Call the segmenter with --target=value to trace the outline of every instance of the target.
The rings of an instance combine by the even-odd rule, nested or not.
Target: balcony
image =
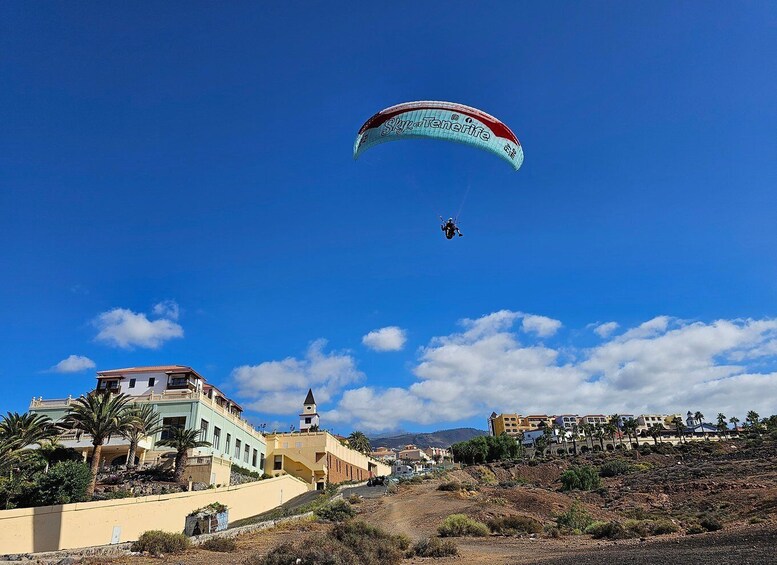
[[[166,389],[171,390],[182,389],[195,390],[196,386],[194,380],[187,377],[170,377]]]

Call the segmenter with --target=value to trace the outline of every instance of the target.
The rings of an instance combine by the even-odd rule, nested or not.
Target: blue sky
[[[0,410],[24,411],[31,396],[64,397],[93,387],[95,369],[173,363],[190,365],[249,408],[252,423],[292,424],[309,384],[316,392],[323,425],[341,431],[426,430],[463,425],[483,428],[490,411],[563,412],[723,411],[741,418],[748,409],[777,413],[777,247],[777,6],[768,2],[565,3],[431,3],[281,5],[185,3],[79,4],[4,3],[0,8],[0,372],[5,391]],[[475,105],[507,122],[521,141],[527,158],[518,173],[492,155],[455,144],[414,140],[375,147],[354,163],[350,154],[358,127],[373,113],[395,103],[426,98]],[[447,242],[439,231],[437,215],[453,215],[462,203],[462,237]]]

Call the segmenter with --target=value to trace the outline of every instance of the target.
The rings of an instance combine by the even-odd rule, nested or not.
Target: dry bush
[[[458,548],[452,540],[442,540],[436,537],[420,539],[413,547],[412,554],[419,557],[427,557],[436,558],[454,556],[458,556]]]
[[[131,550],[137,552],[147,552],[154,556],[165,554],[169,554],[182,553],[191,546],[190,539],[181,533],[174,533],[157,530],[150,530],[142,533],[138,540],[132,543]]]
[[[486,525],[463,514],[453,514],[445,518],[443,522],[438,528],[438,533],[443,537],[448,537],[471,536],[481,537],[489,535],[489,529]]]

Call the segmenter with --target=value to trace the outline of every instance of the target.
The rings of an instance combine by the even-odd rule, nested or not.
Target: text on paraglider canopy
[[[406,132],[411,132],[416,128],[426,128],[447,130],[478,138],[484,141],[489,141],[491,137],[491,132],[481,125],[475,124],[463,124],[456,121],[447,120],[429,116],[425,116],[417,120],[406,120],[398,118],[393,118],[384,123],[381,130],[381,137],[392,133],[400,135]]]

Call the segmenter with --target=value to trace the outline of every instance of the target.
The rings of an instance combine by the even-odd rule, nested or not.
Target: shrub
[[[352,518],[356,513],[352,506],[347,501],[340,499],[331,502],[320,507],[315,510],[315,515],[320,519],[331,522],[341,522]]]
[[[551,526],[549,525],[544,528],[545,534],[549,537],[556,539],[561,537],[561,533],[559,528],[555,526]]]
[[[653,529],[653,535],[661,535],[673,533],[679,531],[679,526],[673,522],[669,520],[659,520],[654,522]]]
[[[458,548],[452,540],[442,540],[436,537],[420,539],[413,547],[412,552],[415,556],[422,557],[438,558],[452,556],[458,556]]]
[[[617,521],[605,522],[593,522],[584,532],[595,538],[624,539],[639,537],[646,537],[654,535],[660,535],[677,532],[680,528],[669,520],[649,520],[629,519],[622,523]]]
[[[438,486],[437,490],[443,491],[456,492],[460,491],[463,488],[461,483],[457,481],[448,482],[442,483]]]
[[[562,490],[571,490],[575,489],[584,490],[593,490],[599,487],[601,483],[599,475],[597,471],[594,467],[586,465],[586,466],[573,467],[561,474]]]
[[[303,542],[296,545],[288,542],[283,543],[273,548],[264,557],[257,553],[244,560],[244,565],[338,565],[358,563],[360,558],[347,547],[337,540],[329,536],[319,535],[307,539]]]
[[[139,552],[147,552],[154,556],[165,554],[170,554],[181,553],[190,547],[190,539],[181,533],[174,533],[157,530],[152,530],[142,533],[138,540],[134,542],[131,547],[132,551]]]
[[[209,551],[222,552],[226,553],[235,551],[237,548],[237,542],[232,538],[212,538],[205,541],[201,546],[203,548]]]
[[[620,459],[617,459],[603,463],[599,470],[599,475],[602,477],[612,477],[629,473],[631,470],[631,466],[627,461]]]
[[[535,534],[543,532],[543,526],[539,521],[529,516],[514,515],[512,516],[506,516],[495,518],[489,521],[488,525],[492,532],[502,534],[525,533]]]
[[[33,497],[34,505],[53,505],[87,501],[86,491],[91,481],[92,474],[88,465],[82,462],[66,461],[54,465],[50,468],[48,473],[42,474],[38,480]]]
[[[470,518],[464,514],[454,514],[448,516],[438,528],[438,533],[443,537],[474,536],[478,537],[487,536],[489,533],[489,528],[483,523]]]
[[[593,537],[597,539],[605,538],[612,539],[625,539],[630,537],[634,537],[621,522],[615,521],[609,522],[596,522],[595,524],[591,524],[585,531]]]
[[[584,531],[593,521],[590,515],[583,505],[581,505],[579,501],[574,501],[572,505],[568,511],[557,518],[556,521],[559,528],[570,530],[577,530]]]
[[[362,500],[361,496],[360,496],[356,494],[352,495],[347,498],[347,502],[352,505],[354,504],[358,504],[362,502]]]
[[[356,562],[365,565],[379,565],[391,563],[401,563],[405,552],[411,546],[408,537],[391,535],[378,528],[361,521],[351,521],[336,525],[330,535],[343,544],[356,554],[359,558]]]
[[[686,529],[686,534],[688,535],[692,535],[704,533],[706,531],[698,524],[690,524]]]
[[[701,527],[705,530],[710,532],[719,530],[723,528],[723,524],[716,518],[712,516],[706,516],[701,519],[699,523]]]

